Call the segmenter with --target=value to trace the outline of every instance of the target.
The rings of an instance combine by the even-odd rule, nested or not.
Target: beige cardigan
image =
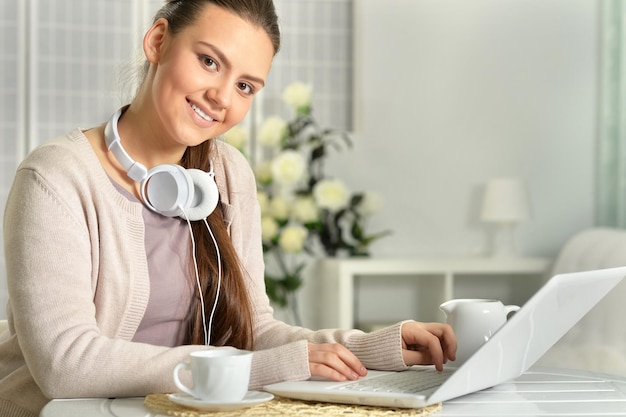
[[[82,132],[78,129],[39,147],[28,156],[18,169],[5,211],[4,235],[9,295],[8,316],[11,330],[0,335],[0,415],[35,417],[50,398],[143,396],[147,394],[176,391],[171,375],[175,364],[185,359],[190,351],[208,348],[203,346],[160,347],[131,341],[148,303],[150,285],[143,238],[144,228],[141,203],[128,201],[115,189]],[[248,283],[255,310],[254,327],[256,346],[253,362],[250,389],[278,381],[310,378],[306,341],[342,343],[355,353],[369,369],[405,369],[401,352],[400,324],[369,335],[355,330],[334,330],[314,331],[290,326],[274,319],[264,285],[259,206],[257,202],[254,176],[245,158],[232,147],[219,141],[214,166],[222,206],[232,241],[250,277]]]

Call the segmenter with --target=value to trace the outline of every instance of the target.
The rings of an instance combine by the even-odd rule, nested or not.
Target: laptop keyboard
[[[449,369],[439,372],[433,369],[419,369],[388,374],[360,380],[340,386],[338,389],[342,390],[362,392],[384,392],[399,393],[422,394],[427,392],[441,385],[454,371]]]

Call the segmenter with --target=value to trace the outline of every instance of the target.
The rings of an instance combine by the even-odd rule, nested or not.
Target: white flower
[[[314,222],[319,219],[319,210],[312,197],[298,197],[295,201],[292,206],[292,215],[294,219],[304,224]]]
[[[261,222],[262,236],[262,242],[269,243],[275,237],[276,237],[279,231],[279,226],[277,222],[270,216],[262,216]]]
[[[350,197],[348,189],[340,180],[334,179],[328,179],[317,182],[313,190],[313,195],[318,207],[332,211],[338,211],[348,206]]]
[[[259,129],[259,142],[263,145],[269,147],[274,147],[278,145],[281,141],[286,132],[287,127],[287,123],[278,116],[271,116],[266,119],[262,124]]]
[[[231,144],[231,145],[240,150],[244,150],[243,149],[247,141],[247,131],[243,128],[237,125],[233,127],[224,134],[227,143]]]
[[[258,191],[257,194],[257,199],[259,203],[260,209],[262,214],[265,214],[269,212],[269,197],[266,192]]]
[[[297,110],[298,109],[310,106],[311,100],[312,90],[312,86],[301,82],[294,82],[286,87],[283,93],[282,97],[285,102],[290,106]]]
[[[274,197],[269,203],[269,210],[271,214],[275,219],[280,220],[285,220],[289,217],[290,207],[289,203],[284,197]]]
[[[256,178],[259,183],[264,184],[271,182],[272,178],[271,161],[263,161],[256,166],[254,170]]]
[[[360,203],[356,208],[357,212],[358,212],[363,216],[369,216],[379,211],[382,205],[382,200],[381,196],[376,193],[367,191],[363,194],[363,198]]]
[[[307,229],[300,225],[292,225],[285,227],[280,235],[278,242],[280,246],[285,252],[292,253],[300,252],[303,248],[307,235]]]
[[[271,169],[274,180],[283,185],[293,185],[305,178],[306,172],[306,162],[303,156],[297,152],[292,150],[288,150],[280,153],[272,162]]]

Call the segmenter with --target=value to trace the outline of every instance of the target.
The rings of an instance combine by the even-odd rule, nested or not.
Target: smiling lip
[[[198,116],[203,120],[207,122],[213,122],[217,120],[203,111],[200,107],[193,103],[189,102],[190,106],[194,113]]]

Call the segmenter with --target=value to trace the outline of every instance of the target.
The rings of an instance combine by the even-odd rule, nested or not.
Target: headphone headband
[[[117,127],[119,119],[122,113],[127,107],[127,106],[117,110],[105,127],[105,140],[108,150],[110,150],[118,161],[127,172],[129,177],[135,181],[140,182],[146,178],[148,171],[145,166],[140,163],[134,161],[128,154],[121,144]]]
[[[198,220],[208,217],[215,208],[219,199],[219,194],[214,179],[212,161],[209,161],[210,169],[209,173],[196,169],[186,169],[176,164],[168,164],[158,165],[148,170],[144,165],[133,160],[122,146],[117,126],[120,116],[128,106],[117,110],[106,125],[104,133],[107,148],[126,171],[128,176],[136,182],[140,183],[141,196],[145,205],[151,210],[169,217],[179,216],[191,220]]]

